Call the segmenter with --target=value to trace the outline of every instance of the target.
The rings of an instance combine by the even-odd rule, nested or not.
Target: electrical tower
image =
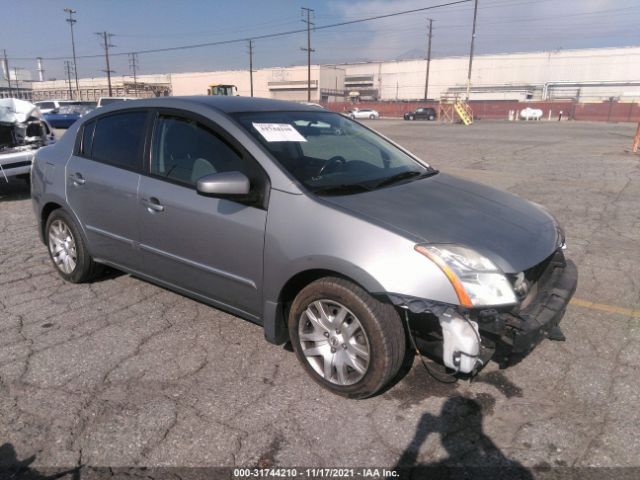
[[[80,99],[80,93],[78,77],[77,70],[76,54],[75,50],[74,29],[74,24],[78,21],[73,18],[73,15],[78,12],[69,8],[65,8],[64,12],[68,13],[69,18],[66,19],[70,26],[72,47],[73,61],[75,76],[75,80],[77,99]]]
[[[466,97],[466,101],[469,101],[470,96],[471,82],[472,67],[474,52],[474,47],[476,32],[476,24],[478,4],[478,0],[475,0],[473,20],[472,33],[470,48],[469,62],[468,69],[468,75]]]
[[[71,100],[73,99],[72,88],[71,84],[72,70],[75,70],[71,61],[65,59],[64,63],[64,67],[67,78],[68,85],[69,99]]]
[[[314,10],[306,7],[301,7],[302,13],[303,16],[307,16],[302,21],[307,24],[307,48],[301,48],[302,50],[307,52],[307,67],[308,72],[307,93],[307,101],[311,102],[311,53],[315,51],[315,50],[311,48],[311,28],[314,24],[311,20],[314,14]]]
[[[133,52],[128,54],[129,60],[129,66],[133,73],[134,83],[134,96],[137,97],[137,71],[139,67],[138,58],[137,53]]]
[[[248,40],[249,56],[249,63],[250,83],[250,96],[252,97],[254,96],[253,83],[253,40]]]
[[[426,74],[425,82],[424,101],[426,102],[428,98],[429,77],[430,69],[431,54],[432,34],[432,28],[433,20],[428,18],[429,22],[428,43],[427,57]]]
[[[11,82],[9,65],[7,56],[6,52],[6,48],[4,51],[3,49],[3,56],[4,72],[6,75],[8,86],[9,93],[9,97],[13,96],[12,86]]]
[[[110,40],[113,35],[105,31],[96,33],[96,34],[101,40],[101,46],[103,47],[105,54],[106,68],[103,72],[107,73],[109,97],[113,96],[112,92],[111,75],[114,71],[110,69],[109,54],[109,48],[115,45],[110,44]]]

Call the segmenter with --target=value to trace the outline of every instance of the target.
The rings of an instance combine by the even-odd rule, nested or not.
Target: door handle
[[[71,174],[69,177],[73,182],[76,186],[84,185],[87,182],[79,172],[74,173],[76,174]]]
[[[163,212],[165,208],[164,205],[160,204],[159,200],[155,197],[151,197],[151,198],[147,200],[145,199],[142,200],[143,205],[146,207],[148,212],[151,213]]]

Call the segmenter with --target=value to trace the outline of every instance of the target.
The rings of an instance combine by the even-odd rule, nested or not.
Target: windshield
[[[344,194],[376,189],[401,181],[406,181],[435,173],[433,169],[415,160],[398,148],[370,130],[339,114],[317,111],[301,111],[297,112],[257,112],[236,114],[235,118],[263,145],[289,173],[311,191],[321,194]]]

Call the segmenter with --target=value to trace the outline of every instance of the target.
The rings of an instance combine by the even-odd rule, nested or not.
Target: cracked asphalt
[[[562,324],[567,342],[544,342],[520,364],[501,371],[491,363],[473,383],[442,384],[435,381],[417,364],[387,392],[366,401],[347,400],[325,392],[306,376],[292,352],[266,343],[258,326],[130,276],[113,272],[91,285],[65,284],[50,265],[45,246],[40,243],[25,182],[0,183],[0,444],[10,444],[18,461],[35,456],[31,467],[115,466],[386,466],[419,464],[508,465],[540,470],[560,466],[640,466],[640,156],[629,154],[634,125],[595,123],[506,123],[478,122],[470,127],[395,120],[381,120],[368,123],[443,171],[504,189],[546,206],[566,228],[569,255],[578,265],[580,277],[576,298],[586,301],[569,307]],[[588,308],[589,301],[604,305],[604,309]]]

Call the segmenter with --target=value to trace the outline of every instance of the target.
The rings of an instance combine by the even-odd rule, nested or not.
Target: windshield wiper
[[[346,194],[367,191],[371,190],[371,188],[363,184],[355,183],[357,184],[345,184],[333,185],[319,188],[311,190],[316,194]]]
[[[425,178],[437,174],[438,170],[433,169],[423,172],[412,170],[401,172],[386,178],[377,183],[374,188],[378,188],[389,185],[404,180],[412,178]]]

